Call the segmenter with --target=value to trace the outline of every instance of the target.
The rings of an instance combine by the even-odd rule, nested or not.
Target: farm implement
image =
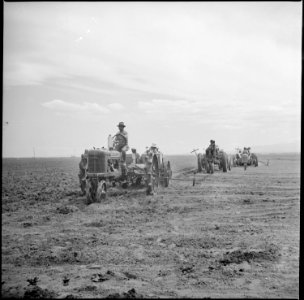
[[[197,158],[197,170],[198,172],[202,172],[203,170],[207,173],[213,174],[215,170],[226,172],[228,171],[226,170],[231,170],[231,163],[226,152],[225,153],[222,149],[220,150],[216,144],[213,150],[210,146],[206,149],[204,154],[196,152],[200,149],[195,149],[190,153],[195,153],[195,154]]]
[[[154,194],[158,186],[168,187],[172,174],[170,163],[169,161],[165,162],[163,154],[157,148],[153,147],[147,150],[144,154],[140,155],[136,153],[136,149],[132,149],[132,154],[126,154],[125,160],[120,152],[114,149],[110,138],[108,148],[94,148],[86,151],[82,154],[79,166],[79,181],[82,194],[86,196],[86,203],[100,202],[105,199],[109,188],[119,186],[126,189],[130,186],[145,186],[147,195]]]
[[[256,154],[250,152],[251,147],[244,147],[243,152],[240,148],[236,148],[236,152],[233,156],[233,166],[244,166],[244,170],[246,170],[247,166],[253,166],[257,167],[259,162]]]

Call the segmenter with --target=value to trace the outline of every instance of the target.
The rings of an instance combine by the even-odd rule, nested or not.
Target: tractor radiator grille
[[[89,153],[88,160],[88,172],[91,173],[105,173],[107,170],[107,156],[105,152],[99,151],[91,151],[93,152]]]

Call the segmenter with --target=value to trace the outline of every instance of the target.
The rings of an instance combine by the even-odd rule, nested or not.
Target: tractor
[[[150,147],[141,157],[133,148],[131,154],[126,154],[125,161],[122,156],[122,152],[116,151],[111,136],[109,136],[108,143],[108,148],[99,148],[87,149],[81,156],[81,160],[79,164],[79,181],[82,194],[86,196],[86,205],[95,202],[100,202],[106,198],[108,189],[115,186],[120,186],[127,189],[130,186],[146,186],[146,194],[150,195],[155,193],[158,186],[168,187],[172,174],[170,162],[165,162],[163,155],[156,147]]]
[[[220,150],[216,144],[214,149],[210,147],[210,146],[206,149],[204,154],[200,153],[196,154],[197,158],[198,168],[198,172],[202,172],[204,168],[208,174],[209,173],[213,174],[215,170],[215,164],[218,168],[218,170],[223,170],[223,172],[227,172],[227,170],[231,170],[231,164],[229,159],[227,153],[222,150],[223,149]],[[198,149],[191,151],[193,152],[198,150]]]
[[[244,166],[245,171],[248,165],[249,166],[251,165],[257,167],[258,165],[258,158],[256,154],[250,152],[250,147],[245,148],[244,146],[243,151],[239,148],[236,148],[237,152],[234,156],[233,162],[234,166]]]
[[[214,153],[209,146],[206,150],[205,159],[205,164],[207,173],[214,173],[215,167],[215,165],[217,165],[219,170],[223,170],[223,172],[227,172],[227,169],[231,170],[231,167],[228,160],[228,155],[222,149],[220,150],[216,145]]]
[[[234,167],[239,166],[240,166],[242,162],[242,157],[241,159],[242,153],[242,152],[240,148],[236,148],[236,152],[232,157],[232,164]]]

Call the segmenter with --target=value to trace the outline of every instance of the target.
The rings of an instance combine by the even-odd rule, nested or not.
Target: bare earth
[[[168,156],[173,169],[173,179],[168,188],[159,188],[156,196],[146,196],[144,189],[113,189],[104,203],[85,205],[78,186],[78,158],[40,159],[3,159],[2,184],[2,297],[32,297],[36,296],[58,298],[101,298],[109,296],[156,298],[194,297],[229,298],[259,297],[268,298],[299,298],[300,159],[298,155],[266,156],[260,160],[270,159],[269,168],[261,163],[258,167],[234,168],[227,173],[217,172],[213,175],[201,174],[196,175],[196,186],[192,185],[193,175],[191,171],[195,166],[195,156]]]

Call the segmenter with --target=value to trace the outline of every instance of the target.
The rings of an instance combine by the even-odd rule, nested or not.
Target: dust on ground
[[[155,196],[146,196],[144,189],[114,189],[103,203],[96,203],[86,206],[78,185],[78,158],[28,159],[3,159],[2,182],[2,297],[53,298],[198,298],[242,298],[246,297],[281,298],[299,298],[299,237],[300,203],[300,162],[298,157],[288,156],[264,157],[271,160],[269,166],[250,167],[245,171],[240,166],[226,173],[218,172],[212,175],[196,174],[196,185],[192,184],[195,156],[169,156],[173,171],[173,179],[168,188],[159,188]]]

